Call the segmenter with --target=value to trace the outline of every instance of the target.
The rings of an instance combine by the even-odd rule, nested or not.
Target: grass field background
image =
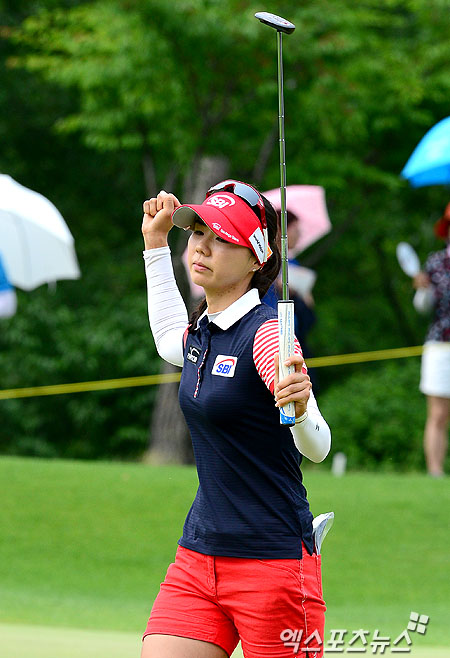
[[[0,510],[0,648],[1,658],[69,658],[75,656],[107,658],[139,656],[140,636],[167,566],[173,559],[185,515],[198,485],[193,467],[156,467],[134,464],[68,462],[13,458],[0,458],[0,484],[3,500]],[[306,470],[305,479],[313,514],[333,510],[337,518],[323,546],[323,580],[327,606],[327,640],[331,628],[354,630],[362,628],[395,638],[406,627],[411,610],[431,616],[426,635],[413,634],[412,656],[439,658],[450,657],[450,626],[448,622],[450,594],[448,535],[448,514],[450,494],[447,480],[418,475],[350,474],[338,479],[324,471]]]

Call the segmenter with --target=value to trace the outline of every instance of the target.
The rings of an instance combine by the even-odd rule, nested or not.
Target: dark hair
[[[267,262],[258,270],[254,274],[250,282],[249,289],[257,288],[261,300],[267,292],[279,273],[281,265],[279,219],[277,213],[267,198],[261,195],[264,203],[268,234],[269,245],[272,253]],[[203,314],[207,307],[206,297],[205,297],[193,311],[189,320],[189,333],[193,333],[196,328],[198,318]]]
[[[287,225],[288,227],[291,223],[298,222],[299,222],[299,218],[297,214],[290,210],[286,210],[287,220]],[[277,210],[277,214],[279,223],[281,223],[281,210]]]

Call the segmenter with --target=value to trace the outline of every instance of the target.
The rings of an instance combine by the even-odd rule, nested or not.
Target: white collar
[[[211,320],[222,330],[226,330],[229,328],[256,306],[260,304],[260,300],[257,288],[253,288],[239,298],[228,307]],[[199,317],[198,322],[207,314],[208,309],[206,309],[204,313]]]

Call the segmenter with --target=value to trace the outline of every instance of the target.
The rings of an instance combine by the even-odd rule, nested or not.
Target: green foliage
[[[162,168],[175,159],[186,164],[197,150],[230,155],[243,172],[250,173],[264,133],[273,127],[276,103],[275,34],[254,20],[255,3],[230,0],[222,3],[152,0],[144,2],[99,1],[67,9],[46,9],[28,18],[14,37],[24,53],[17,59],[31,71],[39,72],[49,81],[78,90],[80,104],[67,116],[61,117],[56,126],[63,131],[81,131],[89,145],[103,149],[151,149]],[[418,137],[444,109],[450,86],[446,70],[450,47],[442,29],[448,8],[441,2],[426,3],[422,0],[356,3],[338,0],[322,0],[306,3],[286,3],[282,10],[297,23],[297,31],[285,46],[287,128],[291,179],[323,184],[330,190],[340,190],[354,180],[364,185],[399,187],[397,175],[405,156],[399,147],[411,129]],[[271,177],[278,174],[276,168],[271,168]]]
[[[338,381],[340,371],[339,367],[333,369],[334,384],[320,396],[320,407],[332,430],[332,455],[338,452],[343,452],[347,455],[349,468],[365,468],[373,470],[380,467],[386,470],[423,470],[424,462],[422,442],[426,413],[426,402],[424,396],[418,390],[420,375],[420,358],[402,358],[396,361],[367,364]]]
[[[148,325],[144,290],[127,290],[126,280],[107,283],[102,293],[102,307],[97,304],[98,289],[90,291],[84,282],[85,302],[70,303],[71,291],[76,297],[78,282],[61,283],[54,295],[43,287],[31,296],[19,295],[19,315],[4,324],[0,339],[0,368],[3,389],[119,378],[158,372],[159,364]],[[21,454],[58,457],[94,458],[103,457],[128,459],[139,457],[148,445],[148,428],[154,388],[139,388],[6,400],[2,401],[2,422],[0,430],[0,451],[5,454]],[[112,288],[108,303],[105,299],[108,285]]]
[[[261,5],[249,0],[100,0],[93,2],[38,0],[32,3],[1,2],[0,57],[4,64],[0,89],[0,170],[49,197],[60,209],[75,236],[83,277],[78,283],[60,283],[55,297],[43,290],[20,296],[18,316],[3,325],[0,337],[2,388],[144,374],[146,361],[158,368],[152,346],[149,358],[142,358],[142,344],[149,345],[139,238],[141,203],[146,194],[169,177],[173,190],[186,202],[190,191],[186,182],[200,155],[225,155],[230,161],[230,176],[252,180],[265,190],[279,185],[277,139],[268,140],[277,124],[276,42],[274,32],[252,18]],[[288,183],[323,184],[334,232],[301,256],[302,263],[318,271],[315,293],[318,321],[309,341],[316,356],[420,344],[428,321],[412,309],[410,282],[396,265],[395,246],[401,239],[411,241],[423,261],[438,245],[429,229],[449,198],[444,188],[411,190],[398,174],[425,131],[448,114],[450,44],[447,33],[448,3],[444,0],[310,0],[300,3],[288,0],[278,10],[298,26],[284,44],[287,166]],[[143,446],[153,392],[134,389],[112,393],[89,393],[65,397],[2,403],[7,414],[0,435],[0,450],[62,455],[136,455]],[[380,408],[404,397],[402,386],[392,381],[384,394],[373,364],[358,375],[350,369],[329,368],[319,371],[322,396],[340,446],[346,402],[340,402],[341,390],[357,391],[359,384],[368,392],[350,412],[352,443],[368,433],[363,405],[371,405],[370,381]],[[383,453],[367,446],[367,456],[355,448],[352,464],[373,466]],[[392,463],[417,467],[422,464],[403,452]],[[410,412],[406,402],[393,414],[404,427]],[[370,410],[371,425],[387,436],[397,433],[396,426],[381,428]],[[154,181],[143,180],[142,161],[154,167]],[[423,422],[420,417],[413,432],[417,456]],[[132,332],[131,317],[142,330]],[[84,442],[86,432],[96,440]]]

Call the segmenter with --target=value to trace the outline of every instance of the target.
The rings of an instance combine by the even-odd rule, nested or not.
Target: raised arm
[[[172,211],[181,204],[173,195],[161,191],[158,196],[143,202],[144,214],[142,225],[142,231],[145,246],[144,257],[147,283],[148,311],[150,325],[158,353],[163,359],[177,366],[183,366],[183,335],[188,323],[188,317],[186,307],[176,284],[167,239],[168,234],[173,225],[171,219]]]

